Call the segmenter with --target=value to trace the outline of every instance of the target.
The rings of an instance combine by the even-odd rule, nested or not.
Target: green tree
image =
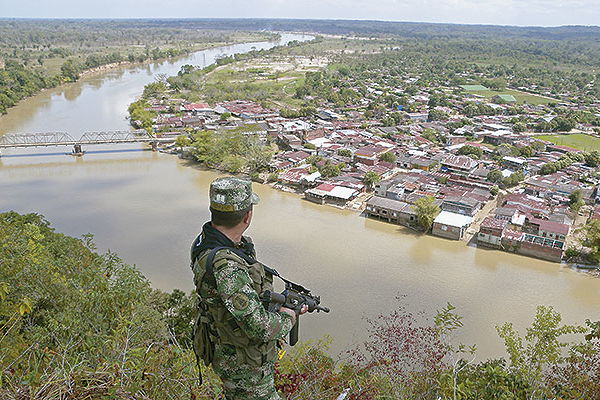
[[[459,393],[463,391],[463,387],[459,387],[459,374],[475,360],[476,344],[468,347],[463,344],[456,346],[452,344],[452,339],[454,332],[463,327],[462,317],[454,312],[455,307],[448,303],[447,306],[438,311],[435,320],[437,334],[443,348],[450,363],[450,370],[441,375],[441,390],[445,398],[451,398],[456,400]],[[465,354],[470,359],[464,359]],[[445,390],[445,386],[452,390]],[[445,380],[448,384],[444,385]]]
[[[392,151],[390,151],[383,153],[379,158],[380,161],[388,162],[393,164],[396,160],[396,156],[395,155]]]
[[[328,159],[320,168],[319,166],[319,171],[323,177],[327,178],[330,177],[338,176],[340,174],[340,170],[339,166],[335,165]]]
[[[74,64],[72,60],[66,60],[61,66],[61,74],[62,76],[65,80],[73,82],[78,80],[79,78],[79,73],[78,69]]]
[[[569,204],[570,208],[573,212],[577,213],[579,210],[584,204],[582,193],[582,189],[577,189],[570,193],[569,198]]]
[[[584,154],[586,164],[591,167],[597,167],[600,163],[600,152],[596,150],[593,151],[589,152],[588,152]]]
[[[521,133],[525,131],[526,129],[526,124],[522,122],[517,122],[515,123],[514,123],[512,128],[514,133]]]
[[[506,350],[510,357],[511,369],[528,384],[528,398],[545,398],[544,392],[548,388],[544,388],[544,374],[549,367],[559,363],[564,360],[563,356],[565,349],[569,347],[569,343],[561,341],[565,335],[586,332],[583,327],[561,324],[562,318],[552,307],[538,306],[535,318],[531,327],[526,329],[526,333],[524,338],[520,336],[511,323],[506,323],[496,329],[498,334],[504,341]]]
[[[440,110],[436,109],[431,109],[428,115],[428,119],[431,121],[446,120],[449,116],[444,112]]]
[[[180,148],[186,147],[191,145],[191,140],[186,133],[182,135],[179,135],[175,140],[175,145]]]
[[[372,171],[367,171],[364,176],[363,181],[368,191],[373,190],[374,185],[380,181],[380,176],[376,173]]]
[[[413,206],[416,213],[417,224],[426,232],[430,231],[433,225],[433,221],[437,215],[440,211],[439,207],[435,203],[435,198],[431,196],[427,196],[418,199]]]
[[[501,182],[504,187],[511,187],[516,185],[523,181],[524,177],[522,171],[517,171],[510,175],[510,176],[503,178]]]
[[[487,176],[487,180],[493,183],[497,183],[498,182],[502,179],[503,175],[502,175],[501,171],[500,171],[496,169],[489,172]]]
[[[560,116],[555,118],[552,122],[556,122],[556,130],[560,132],[568,132],[575,128],[576,122],[575,120],[571,118],[567,118]]]
[[[591,220],[582,228],[585,235],[580,241],[581,244],[589,250],[589,257],[592,262],[596,263],[600,262],[600,220]]]
[[[338,156],[339,155],[345,157],[352,157],[352,151],[349,149],[342,148],[337,151]]]
[[[512,155],[513,153],[513,146],[507,143],[500,144],[502,145],[497,146],[495,150],[497,154],[498,154],[503,157]]]
[[[479,114],[478,106],[472,103],[467,103],[463,108],[463,114],[468,117],[472,117]]]
[[[533,156],[535,153],[534,149],[532,147],[528,146],[524,146],[519,149],[520,153],[521,156],[526,158],[533,157]]]
[[[437,132],[432,129],[428,128],[426,129],[425,129],[421,135],[424,138],[430,141],[435,143],[439,143],[440,140],[438,135]]]
[[[479,159],[481,158],[483,154],[483,150],[481,148],[469,145],[464,145],[466,146],[462,146],[458,151],[457,154],[461,155],[476,156],[473,158]]]

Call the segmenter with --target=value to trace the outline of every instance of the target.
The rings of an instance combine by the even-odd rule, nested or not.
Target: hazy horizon
[[[553,25],[517,25],[503,24],[481,23],[455,22],[437,22],[409,20],[397,20],[345,18],[300,18],[278,17],[29,17],[7,16],[0,16],[0,20],[96,20],[225,20],[229,19],[234,20],[259,20],[263,19],[268,20],[298,20],[335,21],[350,21],[393,23],[426,24],[453,25],[484,26],[513,27],[528,28],[550,28],[573,27],[587,27],[600,28],[600,24],[596,25],[575,24]]]
[[[43,0],[19,2],[0,0],[0,18],[69,19],[219,19],[227,18],[244,19],[294,19],[378,21],[387,22],[440,23],[478,25],[517,26],[523,27],[600,26],[600,5],[597,0],[412,0],[381,0],[375,3],[362,0],[308,0],[301,2],[286,0],[233,0],[217,3],[205,0],[172,0],[169,4],[156,0],[107,0],[97,3],[86,4],[73,0],[57,0],[50,2]]]

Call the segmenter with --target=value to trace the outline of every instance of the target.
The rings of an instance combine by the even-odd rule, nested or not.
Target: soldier
[[[273,276],[264,270],[263,265],[257,262],[253,244],[250,238],[242,236],[252,220],[252,207],[260,201],[251,188],[251,182],[237,178],[227,177],[217,179],[210,184],[210,201],[211,221],[204,225],[201,233],[193,243],[191,251],[192,267],[196,288],[200,301],[194,331],[194,347],[198,360],[203,360],[206,365],[212,364],[214,370],[223,381],[226,399],[280,399],[274,387],[273,369],[278,353],[278,342],[287,335],[295,323],[296,315],[294,311],[283,307],[277,312],[268,312],[261,302],[264,291],[273,289]],[[299,314],[307,312],[305,305]]]

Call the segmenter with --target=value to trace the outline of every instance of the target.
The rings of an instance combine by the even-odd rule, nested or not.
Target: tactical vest
[[[194,350],[198,359],[202,359],[207,366],[213,362],[215,345],[228,345],[235,348],[236,358],[239,363],[255,367],[259,367],[268,362],[274,362],[278,351],[276,341],[260,342],[249,338],[239,326],[234,318],[224,305],[214,285],[206,275],[206,263],[210,250],[206,250],[197,257],[192,267],[197,292],[199,296],[199,307],[193,333]],[[217,251],[212,262],[213,269],[230,260],[235,262],[246,269],[252,281],[251,285],[261,299],[266,290],[273,291],[273,276],[265,271],[260,263],[250,264],[242,258],[231,251],[225,249]]]

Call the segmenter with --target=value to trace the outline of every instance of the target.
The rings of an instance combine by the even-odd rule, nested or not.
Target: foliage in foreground
[[[176,289],[171,295],[151,289],[148,281],[134,268],[125,264],[114,254],[97,255],[89,235],[77,239],[56,233],[42,216],[36,214],[20,215],[10,211],[0,216],[0,398],[23,399],[137,399],[222,398],[221,383],[211,370],[203,368],[204,384],[198,387],[196,361],[189,347],[189,333],[195,305],[194,297]],[[588,332],[583,341],[576,341],[585,328],[562,324],[560,315],[550,307],[539,306],[531,327],[521,336],[509,322],[497,328],[499,336],[504,340],[509,358],[475,362],[475,347],[453,343],[454,332],[462,328],[461,318],[450,304],[440,310],[431,322],[424,314],[412,315],[401,304],[393,313],[368,320],[368,339],[364,344],[336,357],[329,352],[330,337],[315,343],[301,342],[285,355],[276,367],[276,386],[285,399],[333,399],[345,392],[348,399],[583,399],[596,400],[600,391],[600,322],[587,321]]]

